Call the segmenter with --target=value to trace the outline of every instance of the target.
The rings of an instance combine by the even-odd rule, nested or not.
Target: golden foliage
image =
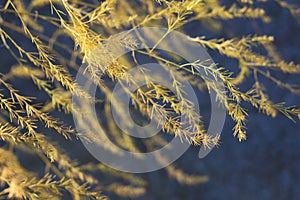
[[[106,96],[97,102],[104,102],[104,113],[108,120],[107,132],[111,134],[118,145],[127,150],[140,152],[135,140],[118,129],[112,120],[110,104],[111,90],[108,84],[102,83],[102,78],[107,75],[113,82],[123,80],[130,84],[136,84],[135,79],[127,73],[132,67],[129,61],[117,59],[106,44],[116,43],[127,49],[131,50],[139,45],[134,39],[124,36],[115,39],[109,36],[124,30],[134,30],[143,26],[167,26],[167,33],[160,39],[163,40],[172,30],[184,30],[185,25],[196,20],[208,22],[208,26],[221,27],[222,21],[239,18],[254,19],[267,23],[272,20],[261,7],[257,6],[257,2],[263,3],[268,1],[240,0],[227,6],[222,5],[221,0],[187,0],[183,1],[151,0],[140,1],[108,0],[94,4],[79,0],[33,0],[28,4],[19,0],[7,0],[0,12],[0,38],[5,48],[17,62],[9,67],[10,72],[0,76],[1,91],[0,96],[0,138],[6,145],[0,147],[0,197],[12,199],[61,199],[65,190],[75,199],[106,199],[99,190],[111,192],[122,197],[137,197],[145,193],[147,185],[145,181],[137,176],[116,171],[100,164],[89,163],[82,166],[72,159],[50,138],[53,130],[68,140],[84,136],[51,115],[56,111],[63,111],[66,115],[77,110],[73,108],[71,97],[73,93],[89,98],[88,94],[76,83],[71,72],[78,69],[78,61],[88,63],[87,69],[94,81]],[[300,66],[291,61],[284,61],[273,44],[275,38],[270,35],[248,35],[243,37],[221,38],[210,39],[200,36],[188,39],[210,49],[215,50],[224,56],[237,60],[240,72],[234,75],[227,66],[215,68],[199,60],[189,63],[180,64],[160,56],[156,49],[159,42],[151,49],[132,51],[132,58],[137,65],[136,53],[150,57],[181,73],[196,87],[215,91],[218,99],[222,102],[234,123],[233,134],[241,141],[246,139],[246,124],[248,113],[243,104],[247,102],[264,114],[275,117],[280,113],[293,120],[295,116],[300,118],[300,110],[293,106],[285,106],[283,102],[273,103],[259,79],[264,78],[293,93],[299,93],[299,89],[295,86],[283,82],[274,76],[273,72],[300,74]],[[144,115],[159,122],[164,132],[181,137],[186,142],[210,148],[219,144],[220,136],[212,137],[207,134],[201,116],[193,111],[193,104],[184,97],[179,77],[170,70],[177,96],[173,95],[168,89],[152,81],[141,69],[141,75],[148,80],[147,87],[138,89],[131,95],[132,105]],[[41,177],[20,165],[15,150],[33,152],[44,162],[45,174]],[[13,87],[15,78],[29,79],[39,89],[48,95],[49,100],[28,97]],[[204,176],[189,175],[171,165],[165,169],[171,177],[184,184],[197,184],[209,180]],[[91,175],[96,171],[129,181],[128,185],[113,183],[102,185],[101,181]],[[157,135],[150,141],[144,141],[145,148],[151,152],[157,146],[164,146],[167,142],[161,135]],[[279,5],[287,9],[295,16],[299,16],[299,8],[280,0],[275,0]],[[241,83],[247,82],[252,77],[255,81],[253,87],[244,92],[238,88]],[[185,114],[192,125],[179,132],[186,124],[180,123],[179,114]],[[73,47],[60,43],[59,37],[69,38],[74,43]],[[120,152],[106,144],[102,144],[101,138],[94,139],[114,154]],[[226,91],[220,90],[215,83],[216,78],[224,83]],[[17,36],[30,43],[32,48],[25,47]],[[3,19],[8,14],[16,23],[11,23]],[[50,10],[50,15],[39,12],[41,8]],[[210,78],[201,75],[198,70],[204,70]],[[267,53],[263,54],[256,47],[264,49]],[[40,131],[43,126],[49,131]],[[96,127],[93,122],[87,126]],[[121,116],[123,109],[117,110]],[[170,105],[166,107],[158,102]]]

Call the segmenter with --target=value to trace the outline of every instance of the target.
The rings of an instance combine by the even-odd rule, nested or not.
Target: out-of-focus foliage
[[[92,77],[106,97],[100,101],[104,106],[104,116],[111,120],[111,112],[108,99],[111,92],[110,87],[100,79],[105,75],[114,82],[125,77],[128,70],[132,68],[129,62],[118,60],[107,66],[111,61],[109,55],[101,54],[96,56],[93,50],[116,33],[145,26],[166,27],[168,31],[177,30],[184,32],[186,26],[193,21],[202,21],[207,27],[219,31],[224,21],[242,18],[268,23],[272,20],[266,13],[262,6],[269,0],[239,0],[230,2],[219,0],[186,0],[182,1],[156,0],[105,0],[100,3],[96,1],[66,0],[10,0],[0,3],[0,38],[3,45],[0,52],[7,51],[15,60],[15,64],[1,67],[6,73],[0,76],[1,91],[0,96],[0,140],[4,141],[0,148],[0,196],[4,198],[29,199],[63,199],[65,195],[70,195],[75,199],[106,199],[100,191],[108,191],[122,197],[136,197],[144,194],[148,184],[140,177],[116,171],[101,164],[87,163],[80,165],[69,157],[58,144],[51,139],[51,134],[59,134],[68,140],[77,139],[83,135],[53,116],[52,113],[59,111],[67,115],[74,112],[71,99],[72,93],[82,96],[87,95],[74,80],[74,74],[79,68],[79,62],[88,62],[87,70],[91,73]],[[134,53],[143,54],[182,72],[196,87],[219,91],[212,80],[207,80],[196,72],[200,68],[215,77],[220,77],[226,87],[226,98],[219,97],[234,122],[233,133],[241,141],[246,139],[246,125],[247,111],[243,106],[243,102],[248,102],[264,114],[275,117],[280,113],[293,120],[300,116],[300,110],[292,106],[287,106],[282,102],[273,103],[259,78],[266,78],[283,88],[293,93],[299,93],[299,88],[283,82],[271,74],[275,72],[295,74],[300,73],[300,66],[291,61],[282,60],[273,43],[274,37],[270,35],[254,35],[240,37],[207,39],[200,35],[189,39],[238,62],[239,72],[234,74],[229,66],[220,67],[216,70],[200,62],[180,64],[160,57],[160,54],[153,49],[140,50]],[[194,132],[177,132],[180,122],[174,116],[184,112],[183,107],[168,90],[150,81],[148,90],[139,89],[132,97],[132,103],[137,110],[151,118],[152,109],[164,114],[168,123],[162,124],[164,133],[177,134],[188,142],[207,147],[218,144],[220,137],[212,138],[206,132],[200,116],[190,119],[194,124]],[[41,176],[20,165],[16,150],[34,153],[42,160],[45,174]],[[113,136],[116,143],[125,149],[132,151],[140,151],[134,140],[117,129],[113,121],[108,120],[107,131]],[[26,91],[15,90],[14,81],[19,78],[30,79],[37,88],[49,95],[47,100],[38,96],[26,97]],[[170,176],[185,184],[195,184],[207,181],[208,177],[189,175],[172,165],[166,168]],[[128,184],[118,182],[105,184],[91,174],[100,170],[105,174],[125,180]],[[151,140],[147,140],[144,145],[149,152],[157,146],[162,146],[167,142],[158,134]],[[276,0],[277,4],[289,10],[292,15],[299,17],[299,9],[282,0]],[[119,43],[129,49],[138,44],[129,38],[120,38]],[[253,87],[243,91],[239,90],[239,85],[253,79]],[[59,42],[60,38],[73,41],[73,45]],[[160,104],[159,100],[169,104],[168,110]],[[193,79],[199,76],[204,79],[206,83]],[[174,84],[177,91],[181,92],[181,86]],[[24,41],[31,45],[24,47]],[[47,131],[41,131],[44,125]],[[128,79],[129,84],[135,80]]]

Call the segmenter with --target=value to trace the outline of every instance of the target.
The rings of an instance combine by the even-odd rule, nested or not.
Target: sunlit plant
[[[246,124],[248,112],[243,103],[248,102],[259,111],[268,116],[275,117],[280,113],[293,120],[300,118],[300,110],[283,102],[274,102],[269,97],[261,79],[266,79],[296,95],[300,91],[297,86],[286,83],[275,77],[272,73],[300,74],[300,65],[282,59],[273,43],[276,38],[270,35],[262,35],[254,34],[241,37],[207,39],[203,36],[189,37],[189,40],[237,61],[239,72],[234,74],[232,68],[221,63],[215,69],[199,60],[191,63],[183,63],[183,60],[171,54],[164,58],[156,48],[133,51],[127,57],[114,60],[106,50],[105,42],[115,42],[126,48],[131,49],[139,44],[130,37],[123,37],[110,41],[112,35],[127,30],[135,30],[143,26],[167,28],[166,35],[175,29],[184,33],[189,23],[197,21],[204,22],[205,26],[216,31],[221,29],[223,22],[238,18],[261,21],[266,24],[272,20],[262,7],[269,0],[239,0],[226,4],[221,0],[186,0],[182,1],[156,0],[108,0],[100,1],[62,0],[9,0],[0,2],[0,36],[2,44],[1,53],[9,53],[15,62],[7,65],[2,64],[0,79],[0,141],[0,196],[5,199],[63,199],[67,196],[77,199],[106,199],[102,191],[112,193],[122,197],[136,197],[144,194],[147,188],[147,182],[138,176],[117,171],[99,163],[76,163],[53,137],[56,133],[68,140],[83,138],[89,140],[88,135],[76,130],[61,119],[54,117],[58,112],[66,116],[76,111],[72,103],[72,94],[89,98],[89,94],[81,88],[75,80],[75,75],[82,63],[88,63],[86,69],[103,94],[103,98],[97,99],[95,103],[103,105],[102,113],[106,119],[106,131],[118,145],[129,151],[138,152],[142,151],[134,139],[119,130],[112,119],[109,100],[112,90],[112,84],[122,79],[134,85],[135,78],[128,76],[128,71],[134,67],[132,63],[140,64],[137,56],[145,56],[178,71],[196,88],[204,92],[214,90],[234,122],[233,135],[241,141],[246,139]],[[146,117],[151,118],[153,111],[160,113],[167,123],[161,124],[163,132],[170,135],[182,137],[183,141],[198,146],[202,145],[209,149],[214,145],[219,145],[220,137],[212,137],[208,135],[201,117],[191,114],[189,120],[193,122],[193,132],[187,131],[179,132],[180,122],[177,116],[191,106],[183,97],[180,102],[168,89],[150,81],[144,88],[136,90],[131,97],[132,107]],[[196,184],[207,181],[207,176],[188,175],[173,164],[165,168],[169,175],[183,184]],[[39,167],[45,171],[43,175],[34,172],[21,165],[16,151],[32,152],[44,162]],[[29,79],[34,87],[48,95],[46,99],[39,95],[27,96],[28,91],[16,89],[15,83],[18,79],[22,80]],[[168,142],[160,133],[151,139],[142,141],[144,147],[148,152]],[[219,91],[212,79],[207,79],[197,72],[200,68],[213,77],[220,77],[227,91]],[[99,171],[124,180],[116,183],[102,183],[101,177],[93,175]],[[295,16],[299,16],[299,10],[282,0],[274,1]],[[250,88],[241,90],[238,86],[247,82]],[[176,90],[180,93],[181,87],[174,82]],[[108,146],[107,150],[116,151]]]

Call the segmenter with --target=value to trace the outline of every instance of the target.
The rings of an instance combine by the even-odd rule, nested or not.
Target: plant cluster
[[[123,80],[130,84],[135,84],[135,78],[128,75],[128,70],[134,67],[132,63],[140,64],[137,54],[149,57],[178,71],[198,89],[214,90],[235,124],[233,134],[241,141],[246,139],[246,124],[248,112],[243,103],[248,102],[259,111],[269,116],[276,117],[280,112],[292,120],[300,117],[300,110],[293,106],[287,106],[282,102],[275,103],[270,99],[264,86],[260,79],[268,79],[280,87],[296,94],[300,92],[298,87],[281,81],[272,73],[300,74],[300,65],[282,60],[273,43],[275,37],[266,35],[248,35],[240,37],[208,39],[200,35],[196,37],[189,37],[189,40],[237,61],[239,72],[234,74],[228,66],[214,68],[198,60],[191,63],[181,63],[173,54],[166,58],[162,56],[155,46],[151,49],[133,50],[129,60],[122,58],[114,60],[112,55],[106,52],[105,42],[111,40],[110,36],[125,30],[133,30],[145,26],[163,27],[167,28],[166,36],[173,30],[185,31],[186,26],[195,21],[205,22],[208,28],[221,29],[223,22],[239,18],[267,23],[273,19],[266,14],[263,6],[269,0],[238,0],[227,3],[221,0],[186,0],[182,1],[158,0],[134,0],[130,1],[120,0],[91,1],[71,0],[8,0],[0,3],[0,40],[3,45],[1,52],[7,51],[16,63],[2,67],[0,99],[0,145],[0,197],[15,199],[59,199],[66,195],[76,199],[106,199],[101,191],[107,191],[122,197],[135,197],[145,194],[147,183],[140,177],[114,170],[101,164],[89,163],[80,164],[71,158],[51,135],[58,133],[67,140],[77,139],[86,136],[88,141],[88,133],[81,133],[54,116],[58,111],[67,116],[77,111],[72,102],[72,94],[89,98],[88,94],[75,82],[74,75],[78,70],[81,63],[88,63],[86,69],[103,94],[103,99],[98,99],[95,103],[103,105],[103,114],[106,119],[106,129],[116,143],[124,149],[135,152],[142,152],[134,139],[120,131],[112,119],[110,100],[112,91],[111,83]],[[157,122],[164,121],[162,131],[182,138],[184,142],[209,147],[219,144],[220,137],[211,137],[207,132],[201,116],[193,113],[193,105],[183,96],[178,76],[174,75],[174,86],[177,92],[177,97],[166,88],[149,80],[146,87],[138,89],[131,96],[131,101],[134,108],[150,119],[157,117]],[[44,169],[44,175],[36,174],[20,164],[17,151],[29,152],[39,157],[43,162],[40,167]],[[169,175],[184,184],[195,184],[207,181],[207,176],[187,175],[173,164],[166,168]],[[37,96],[26,96],[26,91],[18,91],[13,84],[16,79],[28,79],[37,89],[47,94],[47,99]],[[143,146],[149,151],[166,144],[167,140],[160,134],[148,140],[143,141]],[[124,36],[113,41],[128,49],[132,49],[138,45],[132,38]],[[106,184],[93,175],[100,171],[123,181]],[[297,18],[300,10],[283,0],[274,1]],[[183,131],[179,131],[182,125],[178,117],[182,112],[186,114],[193,127],[188,127]],[[220,91],[214,80],[221,79],[227,91]],[[254,84],[251,88],[242,91],[239,86],[244,83],[251,83],[251,79]],[[96,141],[112,152],[118,153],[116,149],[101,143],[101,138]],[[213,78],[203,77],[198,70],[203,70]],[[90,126],[98,122],[92,119]]]

